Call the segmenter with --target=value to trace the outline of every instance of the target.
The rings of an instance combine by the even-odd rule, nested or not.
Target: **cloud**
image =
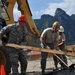
[[[64,10],[67,14],[72,15],[70,14],[75,14],[75,9],[74,11],[75,5],[75,0],[63,0],[63,2],[58,3],[60,2],[55,3],[51,2],[53,3],[49,3],[47,8],[43,10],[39,10],[41,11],[38,13],[45,14],[49,14],[54,16],[56,8],[60,8]]]
[[[35,6],[36,4],[31,4],[30,8],[33,10],[31,12],[33,16],[33,18],[40,18],[41,15],[43,15],[43,14],[50,14],[51,15],[54,16],[55,12],[57,8],[60,8],[63,10],[69,15],[75,14],[75,10],[74,9],[75,8],[75,0],[52,0],[52,2],[50,0],[48,2],[46,1],[47,3],[45,3],[43,2],[41,0],[42,4],[38,6]],[[14,16],[16,20],[17,18],[20,15],[20,11],[18,11],[18,9],[17,9],[17,4],[15,5],[15,8],[14,8]],[[38,1],[38,2],[40,2]],[[53,1],[55,1],[53,2]],[[36,7],[34,8],[34,7]],[[31,0],[30,0],[31,1]],[[48,4],[47,3],[48,3]],[[43,5],[42,5],[43,4]],[[47,5],[46,4],[47,4]],[[33,8],[33,9],[32,9]]]

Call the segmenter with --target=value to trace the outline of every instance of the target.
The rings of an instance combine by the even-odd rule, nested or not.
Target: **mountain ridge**
[[[34,19],[34,21],[36,25],[38,30],[42,33],[42,32],[44,29],[52,26],[53,22],[58,21],[60,24],[61,25],[64,27],[65,32],[64,32],[66,36],[66,44],[69,45],[75,44],[75,34],[74,36],[75,32],[74,34],[75,29],[74,24],[75,26],[75,14],[73,14],[70,16],[63,10],[61,8],[57,8],[55,12],[55,14],[56,15],[52,16],[48,14],[43,14],[40,19]]]

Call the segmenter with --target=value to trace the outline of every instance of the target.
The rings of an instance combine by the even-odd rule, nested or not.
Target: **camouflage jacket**
[[[24,42],[25,44],[26,42],[26,37],[25,39],[26,35],[26,31],[27,31],[26,27],[24,27],[20,28],[19,26],[14,24],[14,26],[12,23],[11,25],[5,26],[5,27],[1,29],[0,34],[0,39],[2,39],[3,35],[9,32],[9,38],[8,36],[9,40],[8,38],[8,43],[20,44]]]

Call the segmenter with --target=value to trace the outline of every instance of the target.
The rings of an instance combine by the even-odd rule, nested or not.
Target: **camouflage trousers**
[[[8,48],[10,52],[10,58],[11,66],[13,74],[14,75],[19,75],[18,69],[19,65],[18,62],[20,62],[21,69],[21,73],[24,74],[26,73],[27,66],[27,62],[26,55],[25,51],[24,51],[21,49],[9,48]]]

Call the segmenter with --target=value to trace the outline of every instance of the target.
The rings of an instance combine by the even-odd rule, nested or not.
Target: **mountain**
[[[64,27],[65,32],[64,32],[66,36],[66,44],[68,45],[75,44],[75,32],[74,34],[75,30],[75,26],[74,28],[75,22],[75,14],[73,14],[70,16],[63,10],[61,8],[57,8],[55,12],[55,14],[56,15],[52,16],[48,14],[46,14],[42,15],[40,19],[34,19],[36,25],[38,30],[41,32],[46,28],[49,27],[51,27],[54,21],[58,21],[60,24],[61,25]]]
[[[67,44],[71,44],[75,43],[75,34],[74,36],[75,32],[74,34],[75,29],[74,24],[75,26],[75,22],[72,18],[72,17],[67,14],[66,13],[66,12],[59,8],[58,7],[55,13],[55,16],[54,16],[59,23],[64,27],[67,40]]]
[[[71,16],[72,20],[74,20],[75,22],[75,14],[72,14]]]

